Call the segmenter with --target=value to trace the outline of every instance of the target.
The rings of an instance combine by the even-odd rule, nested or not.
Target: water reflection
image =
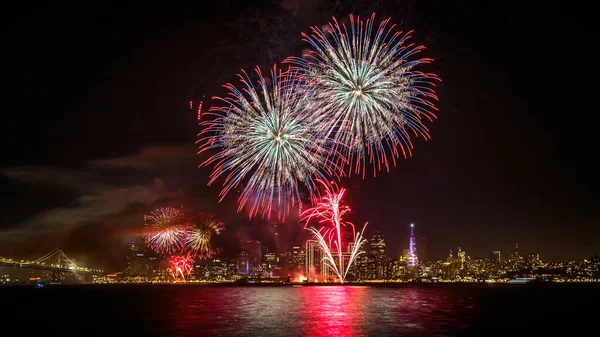
[[[303,325],[304,335],[316,336],[447,336],[450,332],[459,330],[459,319],[467,320],[469,316],[464,311],[469,309],[463,305],[461,296],[450,296],[442,289],[437,289],[433,291],[427,289],[351,287],[318,287],[316,288],[305,288],[300,292],[301,300],[307,307],[299,318]]]
[[[327,336],[450,336],[469,324],[473,306],[468,297],[456,291],[450,292],[444,289],[356,287],[352,286],[297,287],[243,287],[219,288],[183,287],[172,300],[168,316],[173,320],[169,325],[174,328],[166,335],[191,336]]]
[[[28,287],[0,287],[0,297],[4,306],[12,309],[5,312],[5,322],[21,322],[28,317],[35,317],[35,324],[19,325],[20,332],[25,335],[92,336],[141,336],[145,337],[230,336],[430,336],[510,336],[516,333],[529,336],[556,335],[559,328],[568,329],[566,336],[587,334],[588,324],[570,324],[576,322],[593,322],[597,311],[591,310],[600,300],[600,287],[555,286],[558,288],[534,287],[445,286],[435,287],[355,287],[351,286],[253,287],[161,286],[116,286],[74,286],[46,287],[42,290]],[[69,328],[55,322],[63,322],[66,316],[69,320]],[[39,314],[39,308],[56,308]]]
[[[298,290],[299,299],[303,304],[296,314],[302,326],[303,336],[361,336],[365,334],[363,321],[361,315],[367,310],[366,305],[369,302],[365,300],[368,288],[366,287],[346,287],[337,286],[333,287],[303,287]]]

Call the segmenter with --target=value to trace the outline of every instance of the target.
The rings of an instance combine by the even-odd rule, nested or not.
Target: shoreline
[[[388,282],[377,283],[373,282],[357,283],[291,283],[287,284],[279,283],[237,283],[233,282],[211,283],[205,283],[88,283],[44,284],[43,288],[94,287],[138,287],[142,288],[157,287],[174,287],[178,286],[218,288],[219,287],[290,287],[294,288],[309,287],[361,287],[384,288],[428,288],[461,287],[486,288],[540,288],[547,287],[552,288],[568,286],[585,286],[600,287],[600,282],[535,282],[520,284],[511,284],[504,282],[500,283],[450,282],[422,283],[400,283]],[[0,284],[0,288],[37,288],[32,284]]]

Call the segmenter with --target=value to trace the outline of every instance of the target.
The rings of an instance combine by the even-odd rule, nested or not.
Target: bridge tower
[[[60,254],[55,254],[58,260],[57,262],[58,268],[58,270],[53,270],[52,273],[52,282],[55,283],[60,284],[62,279],[62,273],[63,265],[62,254],[58,253]]]

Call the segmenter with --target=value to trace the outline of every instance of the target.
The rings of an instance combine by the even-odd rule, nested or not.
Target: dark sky
[[[58,4],[13,8],[3,24],[2,159],[0,169],[0,255],[13,257],[41,255],[58,245],[71,256],[102,266],[114,266],[125,242],[139,234],[142,215],[158,205],[183,204],[216,212],[229,225],[222,241],[252,238],[275,241],[283,249],[296,241],[301,226],[291,220],[286,224],[264,223],[235,213],[235,195],[217,205],[217,188],[206,187],[210,170],[196,168],[203,158],[194,154],[198,126],[187,102],[223,94],[221,86],[241,69],[251,70],[256,64],[266,68],[288,56],[301,54],[300,32],[312,25],[324,25],[332,15],[343,18],[352,12],[366,16],[376,10],[379,19],[389,16],[404,29],[415,29],[414,39],[429,46],[424,55],[436,59],[432,69],[444,80],[438,87],[438,119],[430,125],[432,140],[416,140],[413,158],[403,160],[390,172],[362,180],[357,177],[343,180],[355,223],[369,222],[369,230],[380,230],[387,240],[390,255],[396,257],[408,244],[408,223],[415,222],[420,236],[427,236],[431,258],[440,258],[459,246],[473,257],[485,256],[492,250],[501,249],[505,257],[518,241],[522,253],[537,252],[545,259],[580,259],[600,252],[597,146],[594,124],[596,111],[592,97],[596,56],[586,9],[571,2],[558,6],[526,7],[523,1],[483,5],[478,2],[438,1],[356,1],[350,3],[321,0],[294,2],[225,0],[208,7],[197,1],[193,5],[135,4],[114,8],[101,2],[77,7]]]

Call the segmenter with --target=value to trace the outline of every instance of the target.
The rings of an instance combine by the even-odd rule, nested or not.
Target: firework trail
[[[284,218],[289,212],[291,206],[300,205],[301,187],[306,188],[309,197],[313,203],[319,195],[314,179],[326,179],[340,176],[340,166],[330,160],[332,156],[330,143],[320,131],[319,122],[302,110],[301,98],[296,90],[299,77],[294,73],[278,71],[274,66],[270,74],[271,80],[266,79],[257,66],[258,86],[253,85],[247,73],[243,72],[238,76],[242,84],[242,90],[229,83],[224,86],[231,93],[225,98],[216,97],[223,105],[210,108],[210,113],[216,118],[201,123],[204,128],[199,137],[199,153],[209,150],[217,151],[201,165],[215,165],[209,181],[209,185],[215,182],[219,177],[224,176],[223,188],[220,193],[220,202],[232,190],[241,188],[241,193],[238,199],[238,212],[248,203],[250,217],[259,214],[270,218],[273,207],[276,207],[279,218]]]
[[[337,239],[334,243],[338,253],[340,267],[342,263],[341,227],[346,225],[342,218],[345,213],[350,212],[350,207],[341,204],[341,200],[345,192],[344,188],[334,191],[338,187],[333,183],[330,185],[323,181],[319,180],[319,181],[324,188],[324,195],[321,201],[314,207],[308,209],[302,213],[302,217],[306,222],[305,227],[312,218],[317,218],[319,224],[323,225],[324,224],[334,228]]]
[[[310,44],[312,50],[302,58],[290,57],[283,62],[298,66],[302,78],[304,101],[308,109],[315,112],[327,135],[341,144],[339,151],[348,163],[348,174],[366,172],[367,160],[373,167],[374,174],[384,168],[389,171],[391,162],[394,167],[401,151],[403,157],[411,156],[413,147],[411,136],[429,138],[429,130],[423,123],[423,119],[433,120],[436,109],[433,102],[438,100],[433,87],[439,79],[436,75],[412,70],[419,66],[434,61],[428,58],[415,58],[425,47],[410,42],[412,31],[405,33],[396,30],[396,26],[389,24],[389,19],[382,21],[378,28],[374,29],[375,14],[365,21],[351,15],[349,29],[334,18],[325,31],[317,27],[312,27],[310,35],[303,33],[303,40]]]
[[[211,258],[221,252],[222,248],[213,248],[211,240],[214,235],[218,235],[226,229],[223,223],[215,218],[214,214],[204,213],[199,213],[190,220],[191,225],[184,240],[185,246],[192,256],[207,259]]]
[[[169,264],[169,270],[174,279],[177,279],[178,276],[181,276],[184,280],[190,273],[193,267],[194,260],[189,254],[184,256],[175,256],[170,259]]]
[[[356,233],[355,228],[353,224],[344,220],[343,216],[352,210],[341,202],[346,190],[345,188],[339,189],[333,181],[329,184],[322,180],[317,180],[323,187],[324,191],[324,195],[320,202],[315,206],[306,210],[302,214],[302,220],[305,221],[305,228],[312,232],[325,254],[325,260],[339,278],[341,282],[343,282],[353,262],[361,252],[360,248],[365,241],[363,234],[366,224],[360,233]],[[353,240],[351,245],[343,247],[342,238],[342,230],[346,227],[351,228]],[[349,263],[344,267],[343,248],[348,249],[349,257]],[[321,227],[318,229],[313,226],[308,226],[309,222],[314,218]],[[335,261],[332,251],[336,251],[338,262]]]
[[[145,216],[144,232],[143,236],[146,243],[151,249],[160,254],[170,254],[179,251],[183,249],[183,240],[187,233],[187,222],[183,214],[180,210],[169,207],[156,209],[150,214]]]
[[[344,282],[350,269],[358,256],[359,256],[365,252],[359,248],[368,241],[364,236],[364,231],[367,225],[366,222],[360,233],[354,233],[353,240],[349,243],[347,252],[348,260],[346,265],[343,264],[343,260],[341,259],[336,260],[332,251],[332,235],[335,230],[331,228],[322,227],[318,229],[312,226],[307,228],[314,236],[320,247],[324,255],[323,260],[333,271],[338,278],[342,283]],[[337,254],[341,254],[338,251]]]

